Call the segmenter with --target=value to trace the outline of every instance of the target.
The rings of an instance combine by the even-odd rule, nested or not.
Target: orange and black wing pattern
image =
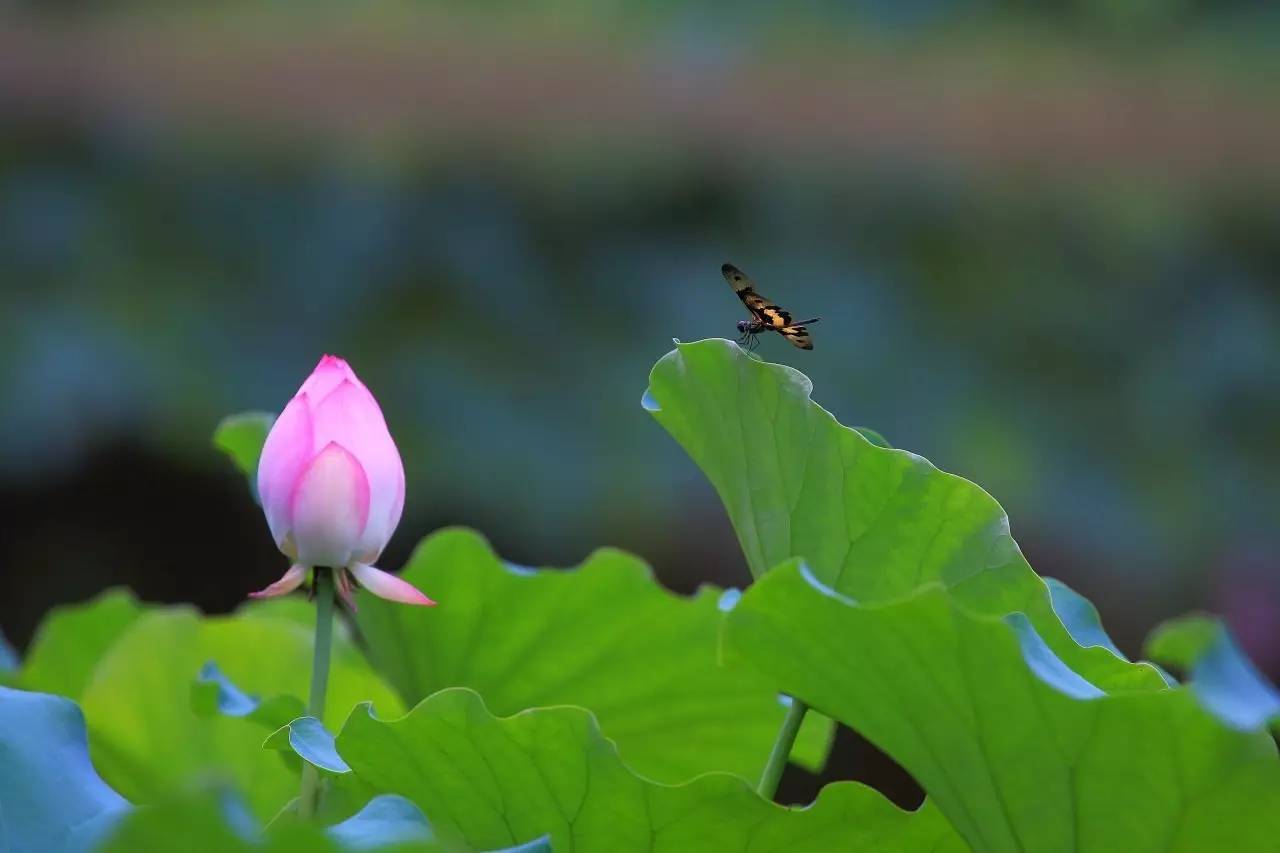
[[[795,346],[804,350],[813,350],[813,345],[812,340],[807,327],[804,325],[789,325],[777,330],[779,333]]]
[[[726,263],[722,267],[722,274],[754,317],[767,328],[780,331],[792,325],[792,315],[755,291],[753,281],[734,265]]]

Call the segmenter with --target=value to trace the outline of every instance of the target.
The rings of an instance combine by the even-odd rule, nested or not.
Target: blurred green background
[[[284,570],[258,510],[208,437],[221,415],[247,409],[280,410],[323,352],[341,353],[379,397],[409,470],[406,515],[382,565],[396,568],[423,534],[447,522],[477,525],[514,562],[569,566],[603,543],[639,552],[672,588],[746,583],[746,570],[719,502],[698,471],[639,406],[650,366],[677,339],[730,336],[743,311],[717,270],[731,259],[787,308],[822,317],[811,354],[765,339],[760,353],[808,373],[825,408],[984,486],[1002,502],[1033,565],[1092,596],[1120,645],[1132,654],[1154,621],[1195,607],[1225,611],[1251,653],[1274,675],[1280,659],[1280,10],[1266,1],[886,2],[505,3],[221,4],[217,7],[70,1],[0,5],[0,513],[0,626],[20,648],[47,607],[126,583],[151,600],[193,600],[209,610],[228,609]]]

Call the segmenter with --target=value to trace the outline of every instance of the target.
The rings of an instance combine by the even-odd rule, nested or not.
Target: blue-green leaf
[[[346,820],[327,829],[326,834],[349,851],[367,851],[386,846],[429,841],[433,838],[430,826],[420,809],[408,799],[391,793],[374,797],[356,814]]]
[[[1047,645],[1024,614],[1016,613],[1005,617],[1005,621],[1014,629],[1023,659],[1030,671],[1043,682],[1067,696],[1078,699],[1093,699],[1105,695],[1101,690],[1066,665]]]
[[[104,837],[131,806],[101,779],[90,761],[84,719],[74,702],[61,697],[0,687],[0,849],[8,853],[78,853],[87,849]]]
[[[326,730],[321,722],[313,717],[305,716],[294,720],[269,735],[263,744],[263,749],[280,750],[291,749],[305,760],[319,768],[332,773],[341,774],[350,773],[350,768],[338,753],[335,747],[335,737]]]
[[[1113,642],[1103,627],[1096,607],[1086,598],[1060,581],[1045,577],[1044,581],[1050,592],[1052,607],[1072,637],[1083,647],[1098,646],[1109,650],[1119,658],[1128,659]]]
[[[216,713],[226,716],[247,718],[273,729],[277,728],[305,713],[305,704],[294,695],[277,695],[265,700],[242,690],[223,674],[214,662],[210,661],[204,664],[191,688],[191,708],[200,716],[210,716]]]
[[[12,647],[4,636],[0,631],[0,675],[8,674],[18,669],[21,664],[20,658],[16,650]]]
[[[505,848],[497,851],[493,851],[493,853],[553,853],[550,836],[544,836],[527,843],[512,847]]]
[[[1206,708],[1228,724],[1243,730],[1257,729],[1280,720],[1280,693],[1256,668],[1224,627],[1191,671],[1191,682],[1193,690]]]
[[[1241,730],[1253,730],[1280,723],[1280,692],[1256,667],[1239,646],[1230,631],[1220,619],[1202,614],[1193,614],[1165,622],[1153,631],[1146,644],[1146,655],[1182,670],[1187,674],[1193,692],[1204,707],[1228,725]]]

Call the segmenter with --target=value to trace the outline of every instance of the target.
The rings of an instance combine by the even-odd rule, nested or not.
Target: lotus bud
[[[400,521],[405,495],[403,463],[376,400],[343,359],[326,354],[276,420],[265,441],[259,461],[257,476],[258,492],[272,536],[280,550],[294,563],[282,578],[252,596],[265,597],[287,594],[302,584],[313,567],[332,568],[340,595],[350,604],[353,581],[381,598],[417,605],[435,604],[413,586],[373,566]]]

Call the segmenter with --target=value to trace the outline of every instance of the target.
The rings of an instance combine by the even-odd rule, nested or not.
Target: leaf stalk
[[[773,799],[788,761],[802,722],[809,707],[798,699],[791,697],[790,705],[784,718],[756,790],[762,798],[769,800]]]

